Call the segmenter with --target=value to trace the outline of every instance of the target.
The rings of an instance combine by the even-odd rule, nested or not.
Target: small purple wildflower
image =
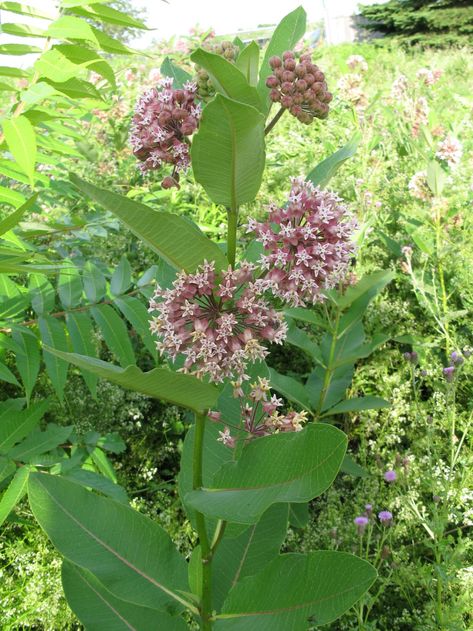
[[[395,471],[393,470],[389,470],[385,472],[384,477],[385,481],[389,483],[392,483],[396,481],[397,477],[397,475]]]
[[[454,366],[450,366],[443,369],[443,373],[447,382],[451,383],[454,379],[455,368]]]
[[[370,516],[372,514],[372,510],[373,510],[372,504],[368,503],[366,504],[365,505],[365,510],[367,515]]]
[[[418,354],[414,351],[410,352],[405,352],[403,355],[405,360],[412,364],[417,364],[418,358]]]
[[[379,520],[380,520],[383,525],[391,525],[393,518],[393,516],[391,512],[387,511],[381,511],[378,515]]]
[[[451,361],[451,365],[461,365],[464,361],[464,360],[461,354],[456,351],[453,351],[450,356]]]
[[[369,521],[368,517],[364,516],[357,516],[354,520],[354,522],[357,527],[358,534],[361,535],[363,534],[365,529],[369,522]]]

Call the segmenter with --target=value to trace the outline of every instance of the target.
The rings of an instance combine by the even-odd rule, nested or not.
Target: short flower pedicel
[[[302,179],[294,179],[287,206],[281,209],[275,205],[270,205],[268,220],[263,223],[250,219],[247,225],[247,232],[256,234],[266,252],[261,258],[260,265],[269,271],[259,283],[282,300],[295,306],[319,302],[323,300],[322,290],[334,288],[346,279],[350,260],[355,251],[355,247],[352,238],[356,223],[337,195],[328,191],[323,191]]]
[[[158,169],[165,164],[173,165],[173,174],[163,180],[163,187],[178,186],[179,177],[178,172],[186,170],[190,163],[189,146],[185,139],[197,129],[202,107],[195,101],[196,85],[191,82],[186,83],[183,89],[176,90],[172,88],[172,78],[166,77],[159,82],[158,87],[149,90],[138,100],[131,128],[130,139],[134,155],[142,162],[138,165],[142,172]]]
[[[239,268],[216,273],[214,263],[204,262],[193,275],[182,271],[174,282],[172,289],[162,289],[158,286],[150,304],[150,311],[158,314],[151,322],[151,331],[162,338],[157,344],[157,348],[174,360],[180,353],[186,357],[183,372],[193,372],[199,379],[207,375],[212,382],[221,382],[226,378],[246,378],[246,367],[248,363],[264,359],[268,353],[262,343],[269,342],[281,343],[285,339],[287,328],[283,316],[275,311],[261,295],[262,290],[254,280],[255,265],[243,262]]]

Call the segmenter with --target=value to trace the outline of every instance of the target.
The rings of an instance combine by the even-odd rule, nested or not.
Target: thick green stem
[[[200,605],[201,623],[201,631],[211,631],[212,627],[211,619],[212,611],[211,588],[211,559],[212,553],[207,532],[204,514],[196,511],[196,526],[201,550],[202,566],[202,596]],[[203,445],[203,441],[205,429],[205,414],[196,414],[195,419],[194,450],[193,451],[193,490],[198,489],[202,487]]]
[[[320,414],[322,410],[333,375],[334,370],[333,363],[335,352],[338,336],[338,331],[341,315],[341,311],[337,306],[337,313],[335,323],[332,330],[332,340],[329,354],[329,358],[324,376],[324,380],[319,399],[317,410]]]
[[[445,347],[447,358],[450,352],[450,337],[449,332],[448,309],[447,295],[442,260],[442,227],[441,206],[439,202],[437,205],[435,218],[436,236],[436,249],[437,267],[441,291],[443,318],[443,324],[445,332]]]
[[[234,207],[227,210],[228,215],[227,238],[227,257],[230,264],[233,268],[235,266],[236,254],[237,234],[238,212],[238,208]]]

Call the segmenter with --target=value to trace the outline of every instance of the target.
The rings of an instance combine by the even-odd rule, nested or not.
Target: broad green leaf
[[[0,186],[0,202],[4,203],[9,204],[17,208],[26,202],[25,196],[18,191],[11,189],[6,187]]]
[[[114,88],[116,84],[114,72],[110,64],[94,51],[79,45],[71,44],[56,44],[53,49],[59,52],[71,62],[74,64],[85,66],[90,70],[92,70],[104,77]]]
[[[87,488],[90,488],[99,492],[119,502],[128,504],[128,498],[124,489],[114,481],[111,480],[103,474],[98,474],[93,471],[82,468],[75,468],[65,474],[65,477]]]
[[[2,44],[0,47],[0,54],[11,55],[17,56],[42,52],[41,48],[24,44]]]
[[[253,201],[260,187],[265,159],[264,128],[264,116],[251,106],[231,100],[218,93],[215,98],[204,108],[198,132],[194,137],[191,151],[194,176],[214,202],[235,209],[242,204]]]
[[[73,99],[91,99],[103,100],[103,98],[99,91],[90,83],[81,79],[76,78],[72,78],[62,82],[57,82],[49,79],[45,79],[46,84],[47,83],[57,91]],[[43,142],[45,140],[41,138]]]
[[[167,76],[173,78],[173,87],[176,89],[182,89],[183,85],[188,81],[192,81],[192,76],[174,63],[169,57],[166,57],[162,63],[160,69],[163,76]]]
[[[96,356],[97,352],[96,346],[94,342],[95,332],[92,321],[88,313],[80,312],[66,313],[66,322],[69,335],[74,353],[85,356],[92,357]],[[93,397],[96,397],[98,376],[86,370],[81,369],[82,375]]]
[[[288,321],[289,325],[286,340],[286,342],[299,348],[305,352],[314,360],[323,366],[323,361],[320,349],[319,347],[304,330],[298,328],[293,321]]]
[[[309,397],[302,383],[291,377],[279,373],[270,367],[270,377],[271,387],[288,399],[290,401],[300,406],[309,411],[311,410],[311,406]]]
[[[61,351],[68,351],[67,337],[65,327],[62,321],[56,318],[49,316],[40,316],[38,322],[41,339],[43,343],[43,357],[47,373],[60,400],[63,400],[64,389],[67,379],[68,363],[53,355],[46,350],[44,346],[50,346]]]
[[[3,120],[3,128],[5,139],[9,149],[15,160],[28,177],[30,181],[30,185],[34,186],[34,174],[37,150],[35,132],[33,127],[26,117],[21,115],[15,118],[7,119]]]
[[[98,469],[102,475],[110,480],[114,483],[117,483],[117,479],[116,474],[110,461],[104,451],[98,447],[94,447],[90,452],[90,456],[94,464]]]
[[[117,54],[133,55],[136,51],[123,44],[118,40],[111,37],[102,31],[94,27],[90,27],[98,43],[98,47],[102,50],[108,53]]]
[[[7,66],[0,66],[0,76],[5,76],[19,78],[30,78],[30,73],[24,69]]]
[[[368,472],[356,462],[350,454],[346,454],[342,463],[340,470],[343,474],[344,473],[348,474],[354,477],[360,477],[364,478],[369,476]]]
[[[9,455],[12,459],[33,464],[36,457],[56,448],[67,440],[71,434],[73,426],[60,426],[50,423],[44,431],[40,431],[36,430],[31,432],[22,442],[9,451]]]
[[[301,630],[313,625],[320,626],[334,621],[352,606],[370,588],[377,576],[376,570],[367,562],[348,553],[331,551],[315,551],[307,555],[293,554],[284,554],[277,558],[258,574],[238,584],[230,593],[224,604],[222,613],[217,616],[216,631],[278,631]]]
[[[7,34],[12,35],[19,37],[37,37],[42,38],[46,37],[44,29],[40,29],[35,26],[29,24],[11,23],[2,23],[1,28],[2,32]]]
[[[6,457],[0,456],[0,483],[1,483],[15,473],[17,468],[14,462]]]
[[[191,272],[206,259],[210,261],[215,261],[217,268],[226,268],[228,263],[221,249],[213,242],[202,234],[191,222],[180,216],[165,212],[156,211],[143,204],[135,202],[123,196],[99,188],[71,174],[70,179],[76,187],[99,204],[119,217],[126,226],[147,245],[161,256],[176,269]]]
[[[7,366],[6,366],[2,363],[0,363],[0,381],[4,381],[11,384],[19,386],[20,385],[15,376]]]
[[[33,206],[37,198],[37,194],[34,195],[12,213],[0,222],[0,236],[4,234],[16,226],[23,216],[25,212]]]
[[[41,315],[48,313],[54,309],[55,301],[55,292],[53,287],[45,275],[41,274],[30,274],[29,285],[28,287],[31,299],[31,304],[37,315]]]
[[[258,82],[259,59],[260,53],[260,49],[258,45],[255,41],[251,41],[240,53],[236,61],[236,66],[244,75],[249,85],[256,86]]]
[[[374,396],[365,396],[367,397],[354,398],[343,401],[339,403],[325,412],[322,417],[350,412],[374,409],[381,409],[390,407],[391,404],[386,400],[382,398]]]
[[[301,5],[283,18],[276,28],[267,47],[261,66],[258,84],[258,91],[265,106],[268,113],[271,104],[269,100],[269,90],[265,84],[267,78],[271,73],[271,69],[269,65],[269,59],[273,56],[282,56],[283,51],[292,50],[305,33],[306,27],[306,14]]]
[[[126,292],[131,285],[131,267],[125,255],[123,255],[120,260],[112,275],[110,285],[111,295],[118,296]]]
[[[26,493],[26,487],[29,473],[29,469],[26,465],[18,468],[12,480],[0,499],[0,527],[17,504]]]
[[[259,95],[255,87],[250,86],[243,72],[235,65],[220,55],[209,52],[199,48],[191,54],[191,60],[206,70],[211,79],[216,91],[226,97],[246,104],[252,106],[258,110],[262,107]]]
[[[115,298],[114,303],[129,322],[138,335],[142,338],[144,344],[153,357],[156,357],[157,350],[156,347],[156,340],[151,333],[149,327],[149,314],[147,309],[143,303],[138,298],[131,296],[125,296],[120,298]]]
[[[60,477],[35,472],[30,476],[28,488],[30,503],[34,515],[53,543],[68,560],[90,571],[114,596],[136,604],[162,610],[171,610],[174,601],[180,600],[179,592],[187,590],[187,569],[185,559],[180,556],[166,532],[155,522],[127,506],[89,491],[75,483]]]
[[[15,326],[12,329],[13,339],[19,347],[15,357],[16,366],[21,377],[25,390],[27,400],[29,400],[39,372],[40,360],[39,344],[38,339],[34,333],[25,327]]]
[[[366,275],[353,286],[348,287],[344,294],[338,299],[339,306],[343,309],[349,306],[355,301],[362,297],[364,297],[367,302],[366,304],[381,291],[390,282],[395,278],[395,272],[380,270]]]
[[[164,612],[130,603],[115,597],[97,580],[93,574],[64,559],[62,567],[62,583],[67,602],[73,611],[88,631],[148,631],[159,628],[168,631],[184,631],[188,628],[182,618],[172,617]]]
[[[99,302],[104,298],[106,291],[106,281],[104,276],[100,269],[92,261],[87,261],[84,267],[82,280],[83,278],[84,289],[87,299],[94,304]]]
[[[310,518],[309,511],[309,507],[308,503],[293,503],[289,505],[289,522],[292,527],[299,528],[301,529],[306,527],[309,522]]]
[[[125,13],[111,7],[95,3],[88,3],[86,8],[76,6],[71,8],[72,12],[82,17],[89,18],[93,20],[125,27],[129,27],[138,29],[149,30],[147,26],[141,21]]]
[[[38,82],[28,88],[28,89],[21,92],[21,99],[26,105],[30,106],[36,103],[41,102],[46,99],[58,93],[54,87],[43,81],[38,81]]]
[[[23,410],[12,410],[8,416],[0,423],[0,453],[7,453],[17,443],[29,435],[30,432],[37,426],[49,407],[49,401],[45,400],[38,403],[34,403],[29,407]]]
[[[176,373],[164,368],[156,368],[148,372],[143,372],[136,366],[129,366],[125,369],[91,357],[87,357],[74,353],[65,353],[49,348],[50,352],[84,370],[90,371],[101,377],[137,392],[200,412],[213,407],[217,400],[219,392],[215,386],[203,382],[191,375]]]
[[[325,329],[329,328],[328,322],[325,320],[318,314],[308,308],[298,307],[293,308],[288,308],[284,309],[284,314],[293,319],[312,324],[318,327]]]
[[[444,188],[447,177],[447,174],[442,168],[438,162],[434,160],[430,162],[427,167],[427,183],[433,195],[437,197],[441,196]]]
[[[346,365],[335,369],[325,394],[322,394],[324,380],[326,372],[322,367],[317,366],[314,371],[310,374],[305,386],[305,388],[310,400],[312,409],[318,412],[324,411],[332,407],[344,397],[347,389],[350,385],[353,377],[354,369],[353,365]]]
[[[80,304],[83,289],[81,276],[78,268],[74,265],[72,261],[66,260],[64,265],[59,274],[57,289],[60,300],[65,309],[70,309],[76,307]]]
[[[79,75],[83,69],[82,65],[73,63],[58,50],[56,49],[51,49],[41,55],[34,65],[35,69],[39,74],[41,76],[56,82],[65,82]]]
[[[219,611],[230,589],[245,578],[256,574],[278,555],[286,536],[288,519],[288,504],[275,504],[266,511],[258,522],[236,537],[224,537],[220,543],[212,560],[212,585],[213,607]]]
[[[57,16],[53,13],[49,13],[45,11],[34,6],[30,6],[22,3],[9,1],[0,2],[0,9],[10,12],[48,20],[54,19]]]
[[[330,156],[317,165],[315,168],[310,171],[306,178],[309,181],[316,186],[324,188],[331,179],[346,160],[354,156],[361,140],[361,134],[357,132],[349,142]]]
[[[121,366],[125,368],[135,363],[135,357],[126,326],[113,307],[107,304],[101,304],[91,308],[91,313],[104,338],[105,342],[108,347],[118,359]]]
[[[189,493],[185,499],[190,506],[208,516],[233,522],[250,524],[258,522],[259,518],[272,504],[282,502],[306,502],[318,496],[328,488],[336,476],[346,451],[347,438],[341,431],[330,425],[319,423],[307,426],[303,431],[274,435],[256,439],[245,446],[238,461],[225,464],[215,475],[211,485]]]
[[[46,32],[47,36],[61,40],[69,39],[84,40],[96,45],[98,45],[97,39],[90,25],[85,20],[70,16],[62,16],[49,25]]]

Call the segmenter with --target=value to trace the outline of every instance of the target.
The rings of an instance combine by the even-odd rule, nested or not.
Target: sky
[[[140,49],[144,48],[154,39],[167,39],[174,35],[186,35],[192,27],[198,24],[203,28],[212,27],[219,36],[239,30],[249,30],[263,24],[276,24],[288,13],[302,4],[307,13],[309,22],[320,20],[327,14],[334,16],[355,14],[359,0],[165,0],[131,0],[136,7],[144,7],[147,11],[146,24],[155,30],[143,33],[138,40],[132,42],[133,47]],[[0,10],[1,23],[10,22],[35,23],[39,26],[43,26],[30,18]],[[27,4],[47,11],[53,14],[57,12],[57,0],[28,0]],[[25,67],[32,63],[31,55],[21,57],[2,57],[0,64],[13,65]],[[19,42],[19,38],[14,38],[0,33],[0,43]],[[38,45],[38,40],[21,39],[21,43]],[[380,0],[362,0],[364,4],[371,4]]]

